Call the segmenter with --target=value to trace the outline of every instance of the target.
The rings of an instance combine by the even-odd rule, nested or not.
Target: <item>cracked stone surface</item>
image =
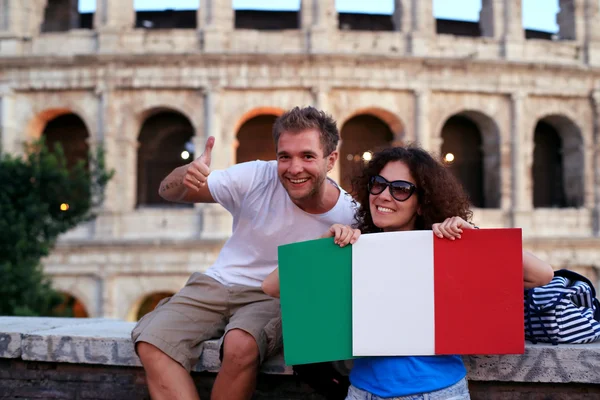
[[[123,366],[140,366],[140,362],[134,351],[130,336],[135,323],[106,319],[38,318],[18,317],[0,317],[0,358],[19,358],[30,361],[35,361]],[[527,344],[524,355],[475,355],[463,357],[469,373],[469,381],[533,382],[558,383],[600,383],[600,341],[584,345],[569,345]],[[218,341],[214,340],[205,343],[202,355],[194,370],[216,372],[220,368]],[[262,367],[262,373],[288,375],[292,373],[291,367],[285,365],[282,353],[267,360]]]

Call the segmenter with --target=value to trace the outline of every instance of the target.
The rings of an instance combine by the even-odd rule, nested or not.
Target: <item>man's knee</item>
[[[144,367],[145,368],[154,366],[164,361],[164,357],[169,357],[159,349],[153,345],[149,343],[145,342],[137,342],[136,345],[136,350],[139,357]]]
[[[259,348],[253,336],[243,330],[237,329],[233,329],[226,334],[223,343],[223,364],[233,364],[240,367],[250,367],[258,365],[259,359]]]

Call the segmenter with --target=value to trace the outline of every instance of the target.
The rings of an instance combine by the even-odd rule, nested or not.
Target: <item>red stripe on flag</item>
[[[522,354],[524,349],[523,282],[522,259],[522,241],[520,229],[493,229],[471,230],[463,230],[462,239],[453,240],[434,238],[434,293],[435,315],[435,354]]]

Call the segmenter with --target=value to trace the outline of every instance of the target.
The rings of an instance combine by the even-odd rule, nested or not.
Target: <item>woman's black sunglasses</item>
[[[408,200],[416,190],[416,186],[412,183],[403,180],[389,181],[379,175],[371,177],[369,180],[368,189],[371,194],[376,195],[380,194],[389,186],[392,197],[398,201],[402,202]]]

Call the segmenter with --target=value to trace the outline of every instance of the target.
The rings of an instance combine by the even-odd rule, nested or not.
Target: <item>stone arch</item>
[[[148,293],[146,293],[139,297],[131,308],[127,316],[127,321],[137,321],[143,317],[144,315],[153,310],[161,301],[170,297],[174,295],[174,292],[166,290],[159,290]]]
[[[202,102],[198,101],[197,97],[186,92],[180,96],[170,93],[161,94],[161,98],[155,100],[156,94],[146,93],[128,97],[126,103],[121,103],[123,108],[123,112],[116,114],[118,129],[124,134],[126,139],[130,140],[134,143],[138,141],[140,132],[144,124],[149,118],[154,116],[163,112],[171,112],[180,114],[186,117],[192,126],[195,132],[203,132],[203,112],[198,112],[197,108],[203,106]]]
[[[252,90],[230,90],[224,91],[217,96],[214,107],[220,111],[222,123],[213,130],[219,141],[221,154],[219,167],[223,168],[236,163],[236,150],[239,145],[236,136],[241,126],[248,120],[258,115],[266,114],[279,116],[296,106],[311,104],[314,100],[310,90],[303,88],[284,89],[279,90],[260,89]]]
[[[344,126],[348,120],[359,115],[370,115],[379,119],[386,124],[394,135],[394,141],[400,143],[403,139],[405,132],[405,125],[400,117],[393,112],[380,107],[373,106],[371,107],[362,107],[339,119],[345,122],[342,125],[340,122],[339,126]]]
[[[120,207],[125,210],[134,210],[138,204],[139,173],[138,169],[139,135],[144,123],[151,117],[164,111],[179,113],[187,117],[195,131],[201,134],[205,132],[204,125],[204,113],[198,111],[203,109],[204,105],[203,97],[198,91],[186,90],[176,91],[144,90],[140,89],[135,91],[126,91],[120,96],[114,99],[114,108],[120,111],[113,113],[114,120],[111,124],[115,132],[115,145],[119,147],[117,152],[113,152],[114,162],[117,167],[117,171],[114,184],[120,186],[125,194],[121,201]],[[176,203],[170,203],[169,207],[176,207]],[[155,192],[159,192],[157,187]]]
[[[486,208],[499,208],[501,203],[500,134],[498,126],[492,118],[480,111],[472,110],[463,110],[450,115],[445,120],[439,129],[441,141],[440,148],[442,158],[449,166],[453,172],[463,184],[475,207]],[[453,161],[445,157],[450,153],[454,155]]]
[[[285,112],[282,108],[269,106],[264,106],[251,109],[252,110],[246,112],[239,118],[234,127],[235,141],[234,139],[235,158],[235,162],[238,163],[256,160],[275,160],[275,146],[272,136],[272,126],[275,120]]]
[[[351,183],[352,177],[357,175],[360,171],[362,164],[367,161],[373,152],[389,146],[394,142],[395,135],[388,123],[377,116],[370,113],[364,114],[355,114],[342,125],[340,132],[341,139],[340,154],[340,173],[341,177],[340,181],[341,185],[345,190],[350,192],[352,190]]]
[[[88,309],[80,298],[68,292],[64,291],[59,291],[59,292],[63,298],[63,302],[53,310],[59,315],[62,316],[77,318],[89,318],[90,316]]]
[[[234,126],[233,132],[238,132],[242,126],[248,121],[258,116],[265,115],[273,115],[277,117],[281,116],[286,110],[280,107],[268,106],[263,106],[261,107],[257,107],[247,111],[239,118]]]
[[[29,121],[26,128],[26,136],[29,141],[33,141],[41,138],[48,123],[60,117],[71,114],[75,115],[82,120],[81,121],[85,127],[87,132],[91,132],[90,127],[83,115],[85,115],[84,110],[77,107],[59,107],[44,109],[36,113]]]
[[[83,160],[87,165],[89,157],[89,151],[90,131],[86,123],[80,114],[69,108],[54,108],[44,110],[38,113],[30,120],[26,129],[27,136],[30,141],[34,141],[43,137],[50,150],[54,150],[58,143],[62,146],[67,162],[67,167],[73,167],[79,160]]]
[[[67,166],[70,168],[74,167],[76,163],[83,160],[87,166],[89,162],[89,132],[83,120],[77,115],[73,113],[67,113],[59,116],[49,121],[45,127],[42,133],[50,150],[55,150],[56,146],[60,143],[67,161]]]
[[[80,302],[87,313],[88,317],[98,317],[101,308],[97,302],[99,301],[98,292],[98,283],[96,279],[90,276],[76,275],[51,275],[52,287],[57,291],[73,298]]]
[[[533,185],[533,208],[554,207],[562,208],[567,207],[582,207],[585,199],[584,186],[584,175],[585,153],[583,136],[580,127],[570,118],[561,114],[549,114],[538,119],[535,125],[533,139],[534,148],[532,170],[531,170]]]
[[[141,129],[141,126],[150,118],[158,114],[166,112],[170,112],[180,114],[185,117],[189,120],[191,125],[196,129],[192,119],[191,120],[190,115],[193,115],[194,110],[182,107],[179,105],[168,105],[159,103],[144,108],[136,112],[136,118],[139,124],[138,128]]]
[[[137,176],[137,206],[158,206],[175,205],[163,200],[158,194],[158,187],[163,178],[175,168],[185,164],[194,159],[194,142],[195,130],[189,118],[185,115],[173,109],[162,107],[144,111],[140,116],[143,120],[138,137]]]

